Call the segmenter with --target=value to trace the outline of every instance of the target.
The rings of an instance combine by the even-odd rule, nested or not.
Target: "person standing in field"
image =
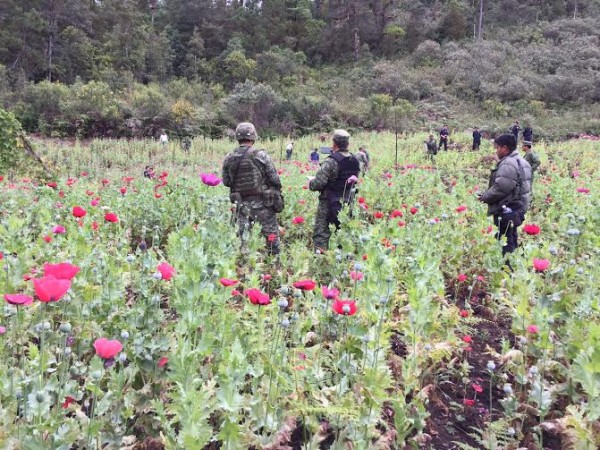
[[[522,147],[524,154],[523,159],[528,162],[531,167],[532,175],[532,183],[534,178],[535,174],[541,163],[539,156],[532,150],[532,141],[524,141]]]
[[[523,140],[528,142],[533,143],[533,131],[531,127],[532,126],[526,125],[524,129],[522,134],[523,136]]]
[[[482,134],[481,133],[477,127],[476,126],[472,134],[473,138],[472,150],[475,151],[479,150],[481,143]]]
[[[488,189],[477,198],[488,205],[488,215],[493,216],[494,222],[498,229],[496,236],[499,241],[505,235],[508,242],[502,248],[503,256],[514,251],[518,245],[518,228],[523,222],[530,203],[531,177],[531,168],[528,162],[520,156],[517,150],[517,143],[513,134],[504,134],[495,139],[494,145],[499,161],[495,169],[491,172]]]
[[[365,176],[367,171],[369,170],[369,165],[370,159],[366,149],[364,146],[361,146],[356,156],[356,158],[359,162],[360,167],[360,171],[363,176]]]
[[[520,122],[516,121],[515,122],[511,128],[510,127],[510,131],[514,136],[516,141],[518,144],[519,133],[521,129],[520,128],[519,123]]]
[[[319,156],[318,149],[316,148],[314,148],[310,155],[310,160],[313,164],[318,165],[319,161]]]
[[[330,225],[334,225],[337,231],[340,227],[338,216],[344,204],[349,204],[352,198],[353,188],[360,171],[360,164],[356,157],[349,152],[349,144],[350,134],[345,130],[339,129],[334,131],[332,151],[331,155],[325,159],[315,177],[310,179],[309,189],[320,193],[316,215],[313,236],[313,244],[316,252],[328,249],[331,235]]]
[[[438,150],[437,144],[432,133],[431,135],[430,133],[429,138],[426,142],[425,140],[426,151],[428,158],[432,161],[433,161],[436,154],[437,154]]]
[[[238,141],[239,146],[227,155],[223,163],[222,174],[223,184],[230,188],[230,199],[236,206],[235,218],[239,228],[238,232],[242,247],[244,253],[248,233],[255,221],[261,225],[261,232],[267,243],[267,249],[270,254],[278,254],[280,250],[280,236],[276,213],[283,209],[283,198],[281,194],[281,182],[277,171],[270,157],[264,149],[254,149],[254,144],[258,137],[254,124],[245,122],[236,127],[235,136]]]
[[[168,144],[168,136],[165,131],[166,130],[163,130],[159,138],[159,141],[163,146]]]
[[[291,142],[287,144],[286,149],[286,160],[291,160],[294,146],[294,144],[295,143]]]
[[[444,124],[439,133],[440,137],[440,143],[439,141],[438,151],[443,145],[444,147],[444,151],[447,151],[448,144],[449,132],[448,125]]]

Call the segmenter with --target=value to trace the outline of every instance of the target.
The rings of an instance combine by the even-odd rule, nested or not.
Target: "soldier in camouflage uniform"
[[[364,146],[360,146],[358,153],[355,156],[358,161],[359,161],[361,174],[364,176],[369,169],[369,157]]]
[[[344,203],[349,203],[352,199],[354,183],[347,181],[352,177],[358,177],[360,170],[360,164],[356,157],[348,151],[350,134],[344,130],[335,130],[333,138],[332,154],[323,162],[320,169],[314,178],[310,180],[309,187],[310,191],[320,191],[319,202],[316,214],[313,238],[314,250],[328,250],[331,235],[330,224],[334,224],[337,230],[340,226],[338,215]]]
[[[525,154],[523,158],[530,164],[532,173],[532,179],[535,174],[541,163],[539,157],[532,149],[532,141],[524,141],[522,148]]]
[[[237,148],[227,155],[223,163],[222,177],[224,185],[230,188],[230,199],[236,206],[236,218],[239,228],[239,234],[242,244],[242,250],[244,250],[248,232],[255,221],[261,225],[261,232],[267,242],[267,249],[270,254],[278,254],[280,250],[279,228],[274,207],[274,195],[280,195],[281,185],[278,173],[271,159],[264,149],[256,149],[252,147],[258,137],[254,125],[250,123],[240,123],[235,130],[235,136],[239,144]]]

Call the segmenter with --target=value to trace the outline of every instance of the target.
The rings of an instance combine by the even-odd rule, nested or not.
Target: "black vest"
[[[345,192],[343,191],[349,192],[352,186],[346,186],[346,181],[352,176],[358,176],[360,169],[360,165],[357,159],[351,153],[349,157],[342,156],[338,151],[329,156],[336,161],[338,165],[338,175],[336,179],[329,181],[325,188],[325,191],[330,191],[340,196]]]

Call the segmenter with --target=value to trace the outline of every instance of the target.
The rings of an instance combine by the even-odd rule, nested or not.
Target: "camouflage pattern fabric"
[[[333,158],[329,157],[322,164],[320,170],[316,173],[315,178],[310,181],[309,188],[312,191],[320,191],[319,202],[316,213],[313,234],[313,244],[315,249],[320,249],[327,250],[329,247],[329,241],[331,236],[331,232],[329,226],[332,224],[339,228],[338,212],[341,207],[341,202],[337,211],[332,211],[329,201],[323,191],[330,181],[334,180],[338,177],[339,167],[337,162]],[[340,152],[340,154],[346,157],[351,156],[350,152]]]
[[[247,236],[254,223],[258,222],[261,226],[261,232],[267,242],[267,250],[272,254],[279,254],[280,247],[279,230],[276,215],[271,206],[266,206],[264,197],[258,193],[250,198],[242,199],[236,203],[235,219],[239,228],[238,232],[243,252],[247,241]],[[276,169],[271,159],[265,150],[262,149],[252,152],[253,162],[259,167],[263,177],[260,188],[261,192],[268,188],[281,190],[281,182]],[[224,185],[230,188],[249,175],[240,169],[236,175],[236,169],[239,159],[246,150],[247,146],[240,146],[226,156],[223,164],[222,177]],[[234,176],[239,180],[233,180]]]
[[[280,241],[279,228],[275,212],[269,207],[265,206],[264,202],[260,200],[253,200],[251,201],[242,201],[242,203],[237,205],[236,213],[236,217],[238,228],[238,233],[241,243],[242,252],[245,252],[249,233],[254,223],[257,222],[261,225],[261,234],[265,237],[268,254],[278,254],[280,251]]]
[[[259,149],[250,156],[259,166],[264,177],[263,184],[276,189],[281,189],[281,182],[276,169],[270,157],[264,149]],[[224,186],[231,187],[234,185],[233,181],[238,160],[243,154],[247,147],[245,146],[240,146],[227,155],[223,163],[222,177]],[[249,176],[240,170],[237,175],[238,179],[235,183],[239,183],[242,178]]]
[[[369,166],[369,161],[367,155],[364,153],[359,151],[355,156],[359,163],[361,172],[364,176],[368,170]]]

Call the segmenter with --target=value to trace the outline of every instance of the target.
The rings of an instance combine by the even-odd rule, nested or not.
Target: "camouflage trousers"
[[[340,223],[338,219],[339,210],[341,209],[341,203],[339,208],[332,207],[328,199],[319,199],[318,207],[316,212],[314,229],[313,234],[313,243],[315,250],[320,249],[327,250],[329,247],[329,242],[331,235],[330,224],[335,225],[336,230],[340,228]]]
[[[278,254],[280,251],[280,239],[279,228],[275,212],[270,207],[266,207],[263,201],[257,200],[245,201],[238,205],[236,212],[236,219],[238,227],[238,234],[240,238],[243,252],[245,250],[248,237],[248,234],[256,221],[261,225],[261,233],[265,238],[267,246],[267,251],[271,254]]]

